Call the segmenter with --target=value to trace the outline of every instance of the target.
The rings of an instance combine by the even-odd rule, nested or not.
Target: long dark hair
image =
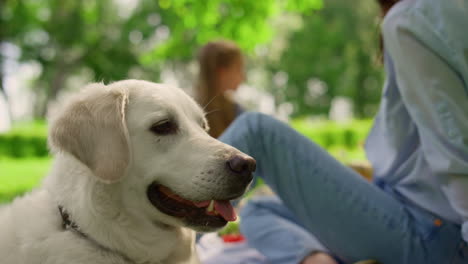
[[[399,0],[377,0],[378,3],[380,7],[381,12],[381,16],[382,18],[386,16],[386,15],[393,6],[394,5],[399,2],[401,1]],[[380,34],[379,41],[380,49],[380,53],[381,55],[379,57],[381,62],[383,61],[383,57],[384,43],[382,34]]]
[[[221,87],[217,87],[217,73],[220,68],[231,66],[238,61],[243,59],[242,53],[239,47],[233,42],[225,40],[210,41],[199,50],[198,55],[199,73],[195,91],[195,98],[204,109],[207,114],[207,119],[210,127],[209,134],[214,137],[218,137],[230,124],[236,118],[236,106],[234,102],[223,93]]]
[[[381,9],[381,14],[383,18],[386,15],[393,5],[400,1],[401,0],[377,0],[378,4],[379,4]]]

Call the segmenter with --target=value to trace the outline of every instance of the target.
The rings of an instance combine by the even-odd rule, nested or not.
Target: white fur
[[[201,108],[180,89],[138,80],[126,80],[107,85],[99,84],[91,85],[69,100],[50,125],[49,141],[55,157],[51,171],[38,189],[14,201],[9,205],[0,208],[0,263],[17,264],[35,264],[94,263],[98,264],[161,263],[199,263],[194,246],[194,229],[204,229],[200,227],[187,228],[182,221],[158,211],[146,198],[146,187],[154,181],[161,183],[187,199],[201,201],[220,196],[229,184],[225,170],[226,159],[233,155],[244,155],[237,150],[210,137],[203,127],[206,122]],[[178,124],[178,134],[159,137],[149,131],[149,126],[166,118],[174,118]],[[58,205],[63,206],[69,213],[72,219],[89,238],[83,238],[72,230],[63,230]],[[205,177],[213,177],[212,184],[207,183]]]

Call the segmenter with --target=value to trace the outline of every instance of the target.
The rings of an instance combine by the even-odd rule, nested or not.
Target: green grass
[[[293,127],[306,136],[325,148],[329,151],[332,156],[345,163],[366,160],[363,148],[363,143],[371,124],[370,120],[355,120],[345,124],[339,124],[328,121],[317,121],[304,118],[305,119],[295,119],[290,122]],[[0,203],[9,201],[16,196],[28,191],[37,186],[40,181],[48,172],[51,162],[51,157],[42,157],[26,156],[22,158],[13,158],[1,153],[0,148]],[[14,128],[7,133],[10,135],[20,135],[28,138],[41,137],[46,139],[47,127],[44,121],[33,122],[16,124]]]
[[[357,120],[344,124],[339,124],[328,121],[314,121],[306,119],[297,119],[290,122],[291,126],[301,133],[326,149],[333,156],[342,162],[347,163],[366,160],[363,148],[363,143],[372,123],[368,120]],[[52,157],[42,157],[26,156],[22,158],[14,158],[6,156],[6,152],[2,155],[0,147],[0,204],[11,201],[17,196],[21,195],[37,186],[49,170],[52,161]],[[16,124],[14,128],[7,133],[10,135],[18,135],[28,139],[35,138],[42,138],[46,141],[47,129],[45,122],[41,121],[35,121],[35,122]],[[220,234],[239,233],[239,221],[231,222],[226,228],[220,230]],[[256,187],[262,186],[263,182],[261,181]],[[13,147],[18,148],[17,143]],[[22,147],[29,147],[30,145]]]
[[[305,118],[291,120],[290,125],[302,134],[327,150],[330,154],[343,163],[357,162],[365,161],[364,143],[372,124],[372,120],[355,120],[345,123],[338,123],[326,120],[313,120]]]
[[[29,122],[25,122],[15,123],[13,127],[9,132],[8,130],[8,134],[15,134],[27,136],[40,136],[46,138],[47,136],[47,125],[45,121],[43,120],[34,120],[36,121]]]
[[[38,185],[41,180],[47,173],[51,164],[51,158],[34,158],[22,159],[0,158],[0,203],[11,201],[16,196],[23,194]]]

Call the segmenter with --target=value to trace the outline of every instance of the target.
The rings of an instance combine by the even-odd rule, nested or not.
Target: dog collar
[[[58,206],[59,212],[61,216],[62,220],[62,228],[65,230],[72,230],[81,235],[82,237],[87,238],[88,236],[82,232],[79,228],[79,226],[70,219],[70,215],[69,214],[62,206]]]
[[[135,264],[135,262],[133,261],[128,257],[122,253],[119,252],[108,248],[102,245],[95,240],[91,238],[83,232],[82,232],[77,224],[71,220],[70,215],[63,207],[59,205],[58,208],[60,215],[62,219],[62,227],[64,230],[68,230],[73,231],[78,234],[83,238],[86,239],[97,246],[103,250],[119,255],[126,261],[131,264]]]

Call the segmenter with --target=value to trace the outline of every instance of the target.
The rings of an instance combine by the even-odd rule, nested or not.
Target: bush
[[[31,157],[48,157],[47,138],[47,129],[44,121],[37,121],[30,123],[17,125],[9,132],[5,134],[0,134],[0,157],[24,158]]]
[[[339,146],[348,149],[353,149],[361,147],[366,137],[371,125],[371,120],[357,120],[349,122],[350,123],[341,124],[330,121],[316,121],[310,120],[303,118],[305,119],[296,119],[291,121],[291,126],[316,143],[327,149]]]
[[[364,141],[370,128],[371,124],[370,120],[355,120],[345,124],[340,124],[330,121],[314,121],[303,118],[304,119],[296,119],[291,121],[291,125],[302,134],[312,140],[316,143],[327,149],[335,148],[339,147],[343,149],[353,150],[357,148],[361,148]],[[36,157],[48,157],[47,138],[47,130],[45,122],[41,121],[37,121],[32,123],[17,125],[13,130],[6,134],[0,134],[0,157],[11,157],[15,158]]]
[[[47,140],[43,137],[29,137],[21,135],[14,135],[0,135],[0,156],[6,156],[15,158],[36,157],[44,157],[48,156]]]

